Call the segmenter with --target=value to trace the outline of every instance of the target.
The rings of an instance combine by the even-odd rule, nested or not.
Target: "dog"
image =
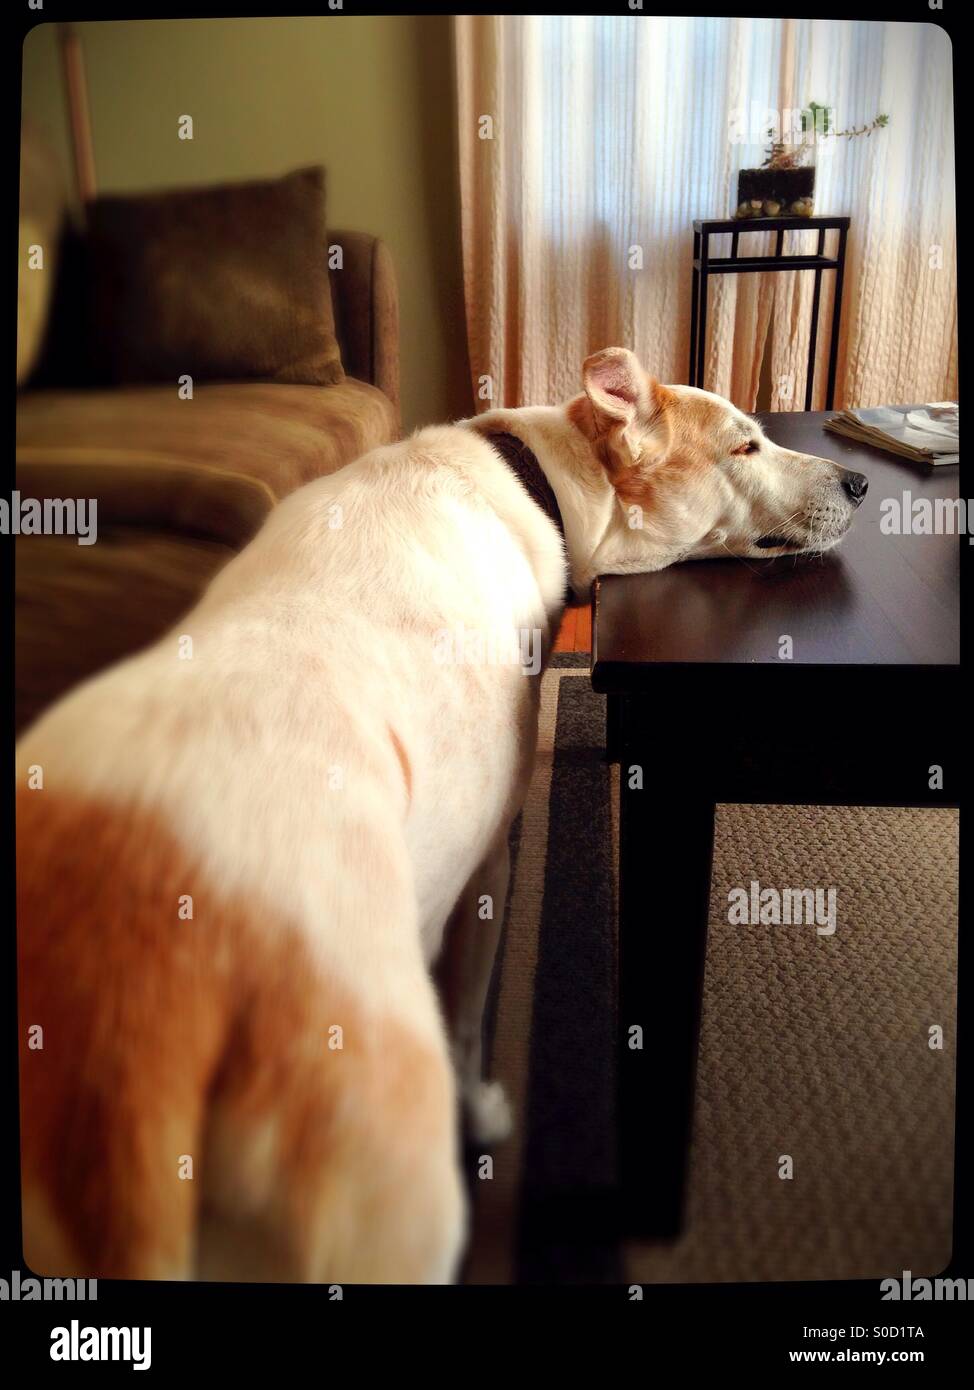
[[[682,559],[824,552],[843,536],[866,489],[863,476],[772,444],[753,420],[714,394],[656,382],[628,349],[608,348],[583,362],[583,391],[563,407],[495,409],[450,426],[426,427],[302,488],[278,504],[253,541],[222,569],[176,631],[69,692],[25,734],[18,751],[18,910],[23,1224],[27,1265],[49,1276],[407,1283],[451,1281],[457,1273],[466,1227],[457,1112],[484,1143],[501,1139],[510,1122],[501,1090],[483,1078],[480,1027],[506,897],[508,832],[532,773],[540,683],[570,588],[583,598],[596,574],[657,570]]]

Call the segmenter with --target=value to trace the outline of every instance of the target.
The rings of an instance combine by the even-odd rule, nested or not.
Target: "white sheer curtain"
[[[799,109],[812,100],[831,106],[840,129],[865,123],[882,111],[891,117],[887,130],[841,144],[817,162],[815,211],[851,215],[836,405],[941,399],[956,394],[956,284],[950,41],[936,25],[855,21],[631,17],[459,16],[455,19],[465,292],[472,373],[478,406],[553,402],[575,393],[583,356],[610,343],[629,345],[664,382],[687,381],[693,218],[730,215],[738,171],[759,149],[765,111]],[[767,337],[771,330],[772,409],[792,409],[803,403],[813,276],[778,273],[717,277],[711,281],[705,385],[753,410]],[[814,407],[823,404],[831,299],[831,275],[824,275]],[[787,250],[815,249],[815,232],[791,233]],[[732,137],[743,115],[755,130],[749,144]],[[762,238],[752,232],[740,248],[757,254]]]

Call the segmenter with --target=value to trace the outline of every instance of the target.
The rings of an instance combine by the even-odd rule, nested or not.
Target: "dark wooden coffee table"
[[[881,504],[886,498],[953,499],[958,495],[958,467],[928,470],[826,432],[824,411],[759,416],[769,436],[787,447],[831,458],[869,477],[869,491],[842,546],[820,558],[685,563],[657,574],[601,577],[594,584],[592,685],[608,695],[607,748],[609,759],[620,762],[619,958],[619,1221],[627,1235],[672,1239],[681,1229],[692,1111],[716,803],[943,806],[956,804],[959,793],[959,563],[967,535],[883,534]],[[943,768],[942,787],[930,768]]]

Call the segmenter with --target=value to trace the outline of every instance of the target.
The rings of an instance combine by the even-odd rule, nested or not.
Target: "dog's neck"
[[[562,521],[562,531],[569,562],[571,587],[579,599],[586,599],[595,576],[600,573],[622,573],[663,567],[676,557],[662,545],[655,565],[647,554],[646,536],[636,533],[589,439],[571,421],[564,406],[491,410],[459,423],[489,437],[501,433],[510,435],[523,443],[536,460],[553,493]]]

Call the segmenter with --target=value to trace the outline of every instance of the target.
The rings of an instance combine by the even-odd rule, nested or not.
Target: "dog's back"
[[[423,930],[438,923],[473,867],[472,856],[502,819],[529,709],[520,673],[433,661],[431,635],[457,621],[545,621],[544,602],[523,548],[470,480],[486,446],[464,432],[436,430],[390,451],[379,473],[369,460],[286,501],[251,547],[227,567],[177,632],[73,692],[30,729],[19,750],[18,914],[25,1259],[42,1274],[100,1277],[304,1278],[329,1282],[446,1280],[453,1275],[464,1228],[453,1081],[444,1030],[424,955]],[[491,550],[498,572],[472,561]]]

